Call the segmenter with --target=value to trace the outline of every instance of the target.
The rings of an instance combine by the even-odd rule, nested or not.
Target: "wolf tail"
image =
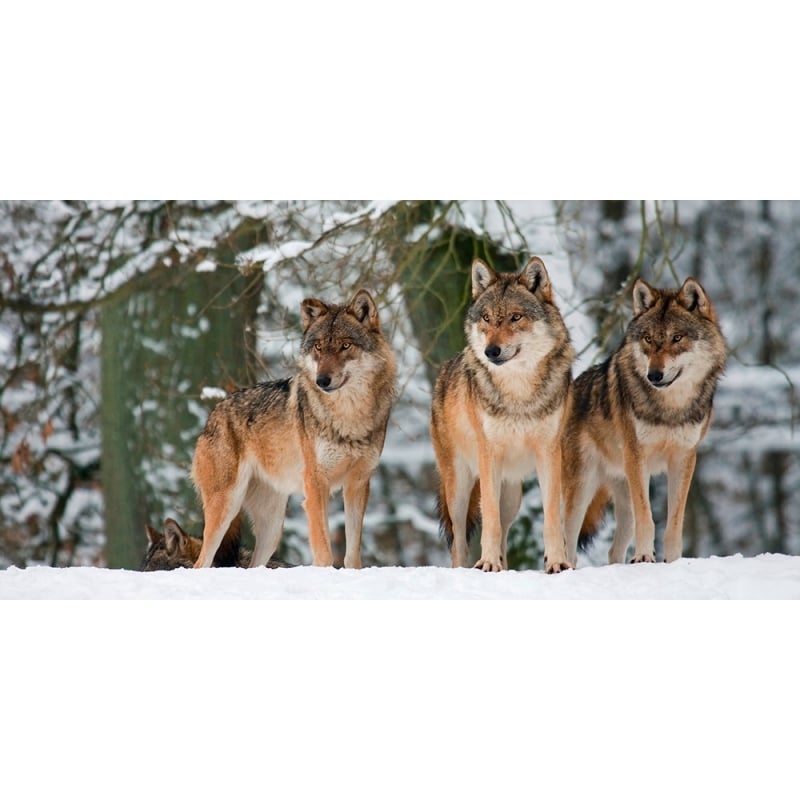
[[[439,528],[446,541],[448,549],[452,549],[454,538],[453,523],[443,490],[440,484],[437,507],[439,518]],[[466,531],[467,541],[470,541],[478,529],[480,521],[480,492],[479,483],[476,481],[471,492],[468,507],[466,525]]]
[[[240,513],[232,520],[214,557],[212,567],[231,567],[239,565],[242,533],[242,513]]]
[[[587,509],[579,534],[578,541],[578,546],[581,551],[588,550],[604,519],[607,506],[610,500],[611,495],[608,487],[600,487],[595,494]]]

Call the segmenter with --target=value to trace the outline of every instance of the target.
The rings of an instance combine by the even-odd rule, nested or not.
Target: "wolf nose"
[[[647,377],[650,382],[655,384],[661,383],[663,379],[663,372],[658,370],[652,370],[647,373]]]
[[[321,374],[317,376],[316,381],[317,386],[323,389],[329,388],[331,383],[331,377],[326,374]]]
[[[496,345],[490,345],[484,351],[487,358],[491,360],[495,360],[500,356],[501,352],[501,348]]]

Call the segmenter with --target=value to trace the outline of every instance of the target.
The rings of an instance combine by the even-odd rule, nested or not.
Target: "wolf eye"
[[[319,342],[315,342],[314,344],[314,348],[317,352],[321,351],[321,343]]]
[[[672,337],[672,341],[675,343],[679,342],[683,338],[683,334],[676,334]]]
[[[511,321],[514,322],[518,322],[522,317],[522,315],[518,313],[515,313],[511,315]]]
[[[348,342],[344,342],[341,346],[342,351],[343,350],[347,350],[350,349],[351,345],[352,344]]]
[[[482,317],[483,320],[488,323],[490,322],[490,318],[488,314],[483,314]]]
[[[648,344],[652,343],[652,339],[651,335],[647,334],[646,333],[643,337],[643,340]]]

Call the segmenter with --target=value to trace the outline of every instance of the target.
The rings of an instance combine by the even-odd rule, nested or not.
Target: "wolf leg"
[[[482,523],[481,538],[481,555],[474,567],[487,571],[501,571],[507,567],[503,560],[502,551],[503,533],[500,510],[500,496],[502,485],[502,454],[492,452],[486,441],[479,441],[479,473]]]
[[[664,541],[664,549],[665,561],[669,562],[679,559],[682,554],[682,536],[685,510],[688,494],[696,463],[696,450],[683,451],[669,460],[668,467],[668,516]]]
[[[615,534],[609,553],[609,564],[625,563],[626,554],[634,533],[634,519],[628,484],[624,479],[617,479],[612,484],[612,492],[614,508],[615,526]]]
[[[223,440],[218,447],[213,446],[205,436],[201,436],[198,441],[193,459],[192,474],[201,502],[204,518],[203,538],[200,552],[194,564],[194,568],[204,568],[212,566],[214,558],[230,525],[241,509],[249,480],[249,470],[246,464],[238,462],[238,458],[230,452]]]
[[[308,523],[309,543],[312,555],[312,565],[317,566],[333,566],[333,561],[328,523],[328,502],[330,495],[330,483],[325,473],[317,461],[315,441],[306,434],[301,434],[301,444],[303,455],[303,483],[305,495],[303,506],[307,516]]]
[[[205,520],[202,545],[194,567],[199,568],[211,567],[216,553],[231,523],[241,509],[241,499],[230,493],[224,493],[213,497],[203,503],[204,519]]]
[[[585,515],[599,484],[595,471],[582,470],[578,465],[575,469],[569,468],[565,469],[562,479],[562,489],[564,497],[564,522],[566,553],[568,564],[577,565],[577,553],[579,536]]]
[[[350,471],[343,487],[343,494],[345,517],[345,528],[346,550],[343,565],[347,568],[361,568],[361,547],[363,520],[369,496],[371,469],[354,467]]]
[[[250,567],[265,566],[278,547],[282,534],[288,496],[262,483],[252,486],[245,501],[245,508],[249,515],[253,524],[253,532],[255,539],[255,547],[249,565]]]
[[[453,480],[447,498],[447,503],[453,530],[453,540],[451,550],[452,566],[465,568],[470,566],[468,534],[467,528],[469,515],[470,497],[476,480],[465,467],[454,469]]]
[[[327,515],[327,506],[330,492],[327,483],[321,479],[315,479],[312,475],[305,482],[305,498],[303,506],[307,516],[309,535],[309,543],[312,555],[312,562],[314,566],[333,566],[333,561]]]
[[[635,528],[635,552],[631,563],[655,562],[654,548],[655,528],[648,493],[650,476],[648,470],[632,447],[624,447],[623,458],[633,512]]]
[[[500,502],[500,513],[502,530],[503,532],[501,554],[503,563],[508,569],[507,548],[508,530],[516,518],[521,505],[522,495],[522,484],[515,481],[513,482],[503,482],[501,489]]]
[[[544,518],[543,529],[545,571],[551,575],[573,567],[576,561],[569,561],[562,523],[561,503],[562,489],[562,462],[560,441],[545,442],[536,452],[537,475],[542,497]]]

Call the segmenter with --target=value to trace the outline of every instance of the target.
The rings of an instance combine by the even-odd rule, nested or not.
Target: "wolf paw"
[[[545,557],[545,570],[547,574],[554,574],[569,570],[573,568],[568,562],[562,561],[557,561],[550,564]]]
[[[478,560],[474,566],[476,569],[480,569],[485,572],[499,572],[504,570],[505,568],[502,557],[496,558],[482,558]]]
[[[632,557],[631,563],[655,563],[655,559],[654,555],[650,554],[639,554]]]

